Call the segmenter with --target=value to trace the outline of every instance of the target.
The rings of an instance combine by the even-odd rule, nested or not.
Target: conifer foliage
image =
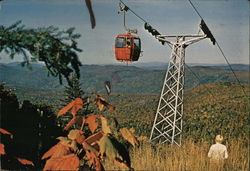
[[[33,61],[40,61],[44,62],[48,70],[48,74],[56,77],[58,76],[61,84],[62,82],[62,76],[64,76],[70,85],[69,77],[71,73],[75,71],[76,76],[79,78],[80,74],[79,66],[82,66],[78,58],[77,52],[81,52],[82,50],[78,48],[76,40],[80,37],[80,34],[74,34],[74,28],[70,28],[65,31],[59,31],[59,29],[53,26],[51,26],[44,28],[31,29],[27,28],[23,25],[21,25],[21,20],[8,27],[0,25],[0,52],[4,51],[5,53],[9,54],[12,60],[16,55],[23,55],[23,65],[29,66],[29,63]]]
[[[72,75],[71,77],[70,75],[70,80],[71,84],[70,85],[66,85],[64,89],[64,96],[61,100],[62,104],[62,106],[66,106],[63,109],[72,108],[71,110],[76,112],[77,108],[82,106],[83,101],[81,99],[83,98],[84,94],[83,90],[82,90],[80,81],[79,80],[76,75]],[[62,109],[63,116],[59,117],[57,120],[59,125],[61,125],[65,126],[66,123],[70,121],[70,117],[71,118],[69,114],[65,115],[64,114],[65,114]],[[80,105],[74,105],[75,103]],[[75,99],[79,99],[78,100],[74,101]],[[86,103],[83,105],[87,105]],[[70,125],[70,123],[67,124]]]
[[[65,86],[64,94],[64,98],[60,101],[62,101],[62,103],[67,104],[74,100],[74,99],[78,98],[82,98],[84,94],[84,92],[81,87],[81,84],[78,78],[77,79],[77,75],[73,75],[69,77],[71,78],[70,79],[71,85],[69,85]]]

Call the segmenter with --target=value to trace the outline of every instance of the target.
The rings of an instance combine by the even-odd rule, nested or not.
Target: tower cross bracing
[[[159,143],[167,143],[181,145],[182,122],[183,112],[183,100],[184,88],[185,54],[185,50],[187,46],[194,43],[206,38],[206,35],[197,34],[195,35],[160,35],[156,36],[156,38],[167,43],[168,45],[172,47],[172,50],[168,67],[165,77],[156,113],[150,137],[150,141],[156,141]],[[175,38],[175,41],[170,41],[165,38]]]

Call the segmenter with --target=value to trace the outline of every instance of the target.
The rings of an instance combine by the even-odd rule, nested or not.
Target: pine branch
[[[0,26],[0,52],[4,51],[4,52],[8,54],[12,60],[17,55],[23,55],[23,65],[29,67],[30,61],[43,61],[48,69],[48,74],[59,78],[60,83],[62,83],[62,76],[64,76],[68,82],[69,86],[71,83],[69,77],[72,72],[76,74],[79,79],[80,75],[80,71],[79,67],[82,65],[78,58],[77,52],[81,52],[82,50],[78,48],[76,40],[82,35],[78,34],[74,34],[74,28],[70,28],[65,31],[59,31],[59,29],[53,26],[50,26],[46,28],[29,29],[22,25],[20,25],[22,21],[19,21],[8,27]]]

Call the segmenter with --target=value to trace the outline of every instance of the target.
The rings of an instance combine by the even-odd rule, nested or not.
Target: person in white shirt
[[[222,144],[223,140],[223,136],[219,135],[217,135],[215,139],[216,144],[213,144],[210,148],[208,154],[209,159],[210,157],[210,168],[213,167],[217,167],[217,169],[219,169],[218,167],[223,167],[224,163],[224,160],[228,158],[227,146],[226,148],[226,146]]]

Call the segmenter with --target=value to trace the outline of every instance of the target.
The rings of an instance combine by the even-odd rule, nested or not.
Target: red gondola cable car
[[[138,61],[139,58],[141,53],[141,42],[140,38],[136,35],[132,34],[132,32],[136,33],[137,31],[132,30],[128,29],[127,28],[125,24],[125,12],[129,9],[127,6],[123,7],[122,8],[120,4],[120,11],[123,11],[124,15],[123,22],[124,20],[124,27],[127,32],[126,34],[118,34],[115,39],[115,54],[116,60],[120,61],[121,62],[131,62]]]
[[[123,34],[118,34],[115,40],[115,55],[117,60],[123,62],[129,62],[138,61],[141,51],[141,42],[139,37],[128,32],[129,33]]]

